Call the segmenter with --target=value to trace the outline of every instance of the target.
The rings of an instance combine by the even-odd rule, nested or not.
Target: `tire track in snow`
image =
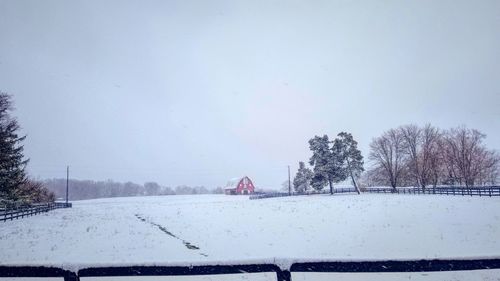
[[[146,218],[141,217],[139,214],[135,214],[136,218],[138,218],[140,221],[151,224],[151,225],[156,226],[159,230],[172,237],[179,240],[183,243],[185,247],[191,250],[197,250],[201,249],[197,246],[185,240],[180,238],[169,231],[163,226],[155,223],[146,219]],[[208,255],[203,253],[198,253],[203,256],[208,257]]]

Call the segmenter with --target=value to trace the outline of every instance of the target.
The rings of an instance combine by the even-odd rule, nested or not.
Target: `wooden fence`
[[[35,204],[27,206],[9,207],[0,208],[0,221],[4,221],[22,218],[38,214],[47,212],[55,209],[62,208],[71,208],[73,203],[57,202],[53,202],[51,203],[47,203]]]
[[[424,188],[401,188],[399,187],[395,189],[391,188],[367,188],[361,191],[368,193],[381,193],[404,194],[424,194],[449,195],[472,196],[486,196],[490,197],[495,196],[500,196],[500,186],[482,186],[480,187],[431,187],[423,189]]]
[[[480,280],[482,271],[494,271],[500,269],[500,259],[496,258],[484,259],[445,259],[423,260],[383,260],[361,261],[317,261],[295,262],[288,268],[283,268],[279,266],[290,262],[286,259],[274,258],[274,263],[229,264],[195,265],[163,266],[153,265],[119,266],[89,267],[74,271],[56,267],[52,265],[46,267],[42,266],[12,266],[0,265],[0,278],[7,277],[14,278],[19,277],[23,278],[32,277],[58,277],[67,281],[76,281],[89,278],[101,280],[114,277],[118,279],[137,280],[145,280],[156,276],[158,281],[163,277],[168,276],[172,278],[179,277],[210,276],[210,280],[224,279],[219,277],[230,274],[259,273],[274,273],[276,281],[293,281],[292,273],[345,273],[345,279],[354,280],[368,280],[369,276],[376,277],[381,273],[416,273],[420,275],[428,275],[433,272],[446,272],[467,271],[469,278],[463,277],[454,277],[454,280]],[[363,276],[348,273],[364,273]]]
[[[300,193],[292,193],[290,194],[286,192],[261,193],[254,194],[249,197],[250,200],[260,199],[271,198],[279,197],[296,196],[318,195],[321,194],[330,194],[330,190],[322,190],[324,191],[319,191]],[[337,188],[333,190],[333,194],[342,193],[356,193],[356,192],[355,188]]]
[[[490,197],[495,196],[500,196],[500,186],[482,186],[480,187],[433,187],[422,189],[424,188],[410,187],[399,187],[395,189],[391,188],[366,188],[361,190],[362,192],[367,193],[399,194],[419,194],[450,195],[473,196],[486,196]],[[322,194],[330,194],[329,189],[317,192],[295,193],[290,194],[285,192],[265,193],[254,194],[249,197],[250,200],[292,196],[298,196]],[[354,193],[357,191],[353,188],[337,188],[333,190],[333,194],[346,193]]]

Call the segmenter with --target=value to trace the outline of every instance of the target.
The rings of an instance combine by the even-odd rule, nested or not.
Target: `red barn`
[[[249,194],[250,194],[254,193],[255,187],[253,183],[249,177],[246,176],[237,181],[231,180],[228,184],[224,190],[227,195]]]

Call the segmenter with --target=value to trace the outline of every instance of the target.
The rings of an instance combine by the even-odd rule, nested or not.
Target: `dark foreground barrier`
[[[73,203],[57,202],[53,202],[51,203],[46,203],[36,204],[25,206],[21,206],[5,208],[0,208],[0,221],[4,221],[22,218],[38,214],[47,212],[55,209],[64,208],[71,208]]]
[[[431,260],[387,261],[338,261],[293,263],[288,270],[281,268],[276,264],[217,265],[195,266],[138,266],[116,267],[94,267],[82,269],[76,272],[52,267],[18,267],[0,266],[0,277],[58,277],[67,281],[75,281],[87,277],[113,277],[136,276],[181,276],[214,275],[253,273],[275,273],[277,281],[292,281],[292,273],[316,273],[320,272],[337,273],[400,273],[423,272],[444,272],[500,269],[500,259],[471,259],[467,260]]]

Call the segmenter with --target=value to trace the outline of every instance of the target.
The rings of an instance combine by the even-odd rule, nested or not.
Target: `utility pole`
[[[66,204],[68,203],[68,199],[69,185],[69,166],[67,166],[67,174],[66,189]]]
[[[290,167],[288,164],[288,184],[289,194],[291,197],[291,188],[290,173]]]

